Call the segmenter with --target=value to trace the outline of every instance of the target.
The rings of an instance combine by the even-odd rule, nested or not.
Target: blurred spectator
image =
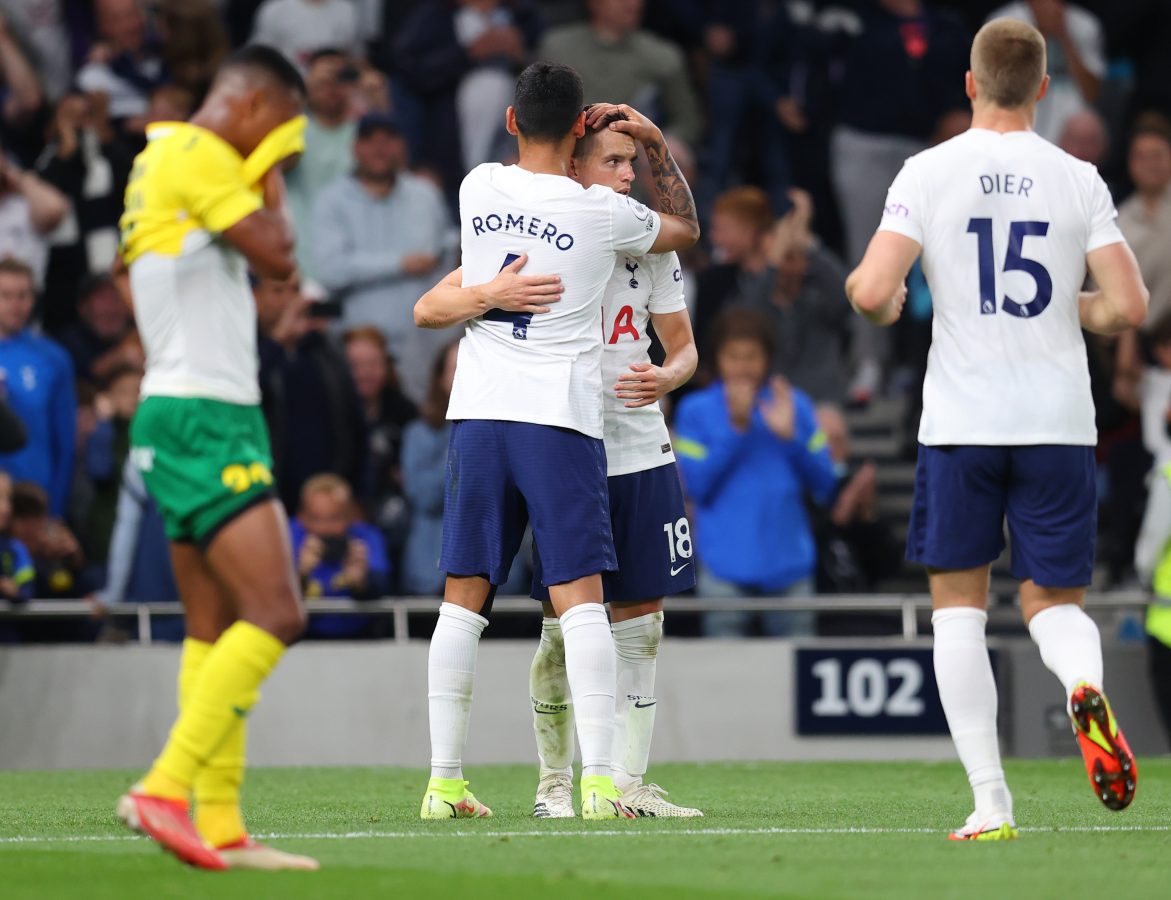
[[[1109,146],[1109,137],[1105,123],[1100,114],[1091,108],[1086,108],[1069,116],[1064,123],[1057,143],[1060,148],[1076,158],[1101,168],[1104,164]]]
[[[420,418],[408,424],[404,432],[402,458],[404,488],[411,507],[410,531],[403,556],[400,590],[407,595],[437,595],[443,590],[445,574],[439,571],[438,563],[442,540],[442,523],[450,426],[446,419],[448,404],[457,361],[458,340],[450,343],[437,354],[432,366],[429,392]]]
[[[144,353],[136,332],[130,310],[109,276],[100,274],[90,279],[82,288],[77,304],[78,320],[61,334],[59,340],[71,356],[76,378],[96,386],[104,384],[112,373],[126,367],[142,368],[145,363]]]
[[[962,25],[949,14],[935,11],[925,0],[877,0],[861,7],[857,19],[838,17],[840,28],[829,36],[828,50],[832,60],[840,58],[838,123],[831,136],[831,175],[844,225],[846,266],[856,265],[877,226],[889,186],[907,158],[925,148],[940,129],[949,126],[949,114],[969,109],[963,86],[970,41]],[[855,316],[852,354],[855,372],[850,391],[853,402],[866,402],[879,389],[890,340],[880,329]]]
[[[123,471],[130,447],[130,424],[138,405],[143,370],[131,365],[124,365],[110,372],[105,381],[104,390],[95,399],[96,427],[87,440],[84,453],[86,475],[93,487],[94,494],[86,515],[82,537],[89,565],[96,568],[93,579],[97,583],[104,583],[106,562],[114,524]]]
[[[0,600],[19,602],[26,601],[32,598],[35,580],[35,571],[31,555],[23,543],[11,536],[12,512],[12,480],[6,472],[0,471]]]
[[[78,541],[60,519],[51,516],[45,491],[39,485],[27,481],[15,483],[12,492],[12,535],[28,548],[36,571],[34,597],[41,599],[74,599],[86,593],[86,585],[83,579],[84,554]]]
[[[778,376],[768,377],[774,352],[770,322],[761,312],[734,308],[722,314],[715,326],[718,382],[685,397],[678,406],[674,443],[687,494],[693,502],[694,546],[699,568],[697,594],[711,598],[754,596],[805,596],[813,594],[817,561],[815,542],[805,505],[807,493],[821,504],[830,498],[837,483],[833,465],[810,398]],[[813,634],[814,612],[763,613],[761,628],[769,636]],[[730,610],[705,613],[702,625],[704,635],[727,637],[747,634],[753,614]]]
[[[0,143],[12,149],[23,164],[30,164],[39,151],[40,138],[38,116],[44,112],[45,104],[40,81],[33,63],[12,33],[5,13],[0,11]]]
[[[308,61],[306,75],[308,118],[305,135],[305,148],[296,166],[286,177],[289,203],[298,238],[297,251],[298,264],[304,276],[315,277],[313,245],[313,209],[322,189],[351,170],[353,165],[353,146],[358,126],[352,114],[352,102],[361,74],[359,69],[345,53],[334,49],[323,49],[315,52]]]
[[[72,364],[67,353],[56,342],[32,333],[28,328],[33,305],[33,276],[28,266],[11,258],[0,261],[0,375],[10,405],[26,426],[29,440],[23,450],[0,456],[0,466],[16,480],[32,481],[48,493],[53,515],[64,515],[68,503],[74,455],[75,401]]]
[[[18,416],[7,401],[6,396],[6,387],[0,381],[0,453],[11,453],[21,449],[26,445],[28,437],[23,421]]]
[[[695,332],[702,339],[708,335],[711,323],[735,296],[767,289],[770,278],[765,246],[769,230],[773,223],[773,214],[766,194],[758,187],[742,186],[726,191],[716,198],[711,217],[710,238],[712,245],[712,265],[701,271],[698,277],[694,318]]]
[[[790,178],[786,131],[804,131],[807,126],[803,112],[793,98],[791,81],[792,44],[796,33],[786,5],[763,0],[734,3],[712,3],[702,39],[709,63],[707,74],[707,100],[711,118],[708,129],[705,177],[700,186],[709,197],[727,188],[732,172],[738,168],[748,181],[766,184],[774,210],[785,209]]]
[[[501,141],[508,142],[503,130],[503,111],[512,101],[516,73],[527,61],[541,33],[541,20],[531,0],[456,0],[452,2],[423,4],[406,20],[395,39],[396,66],[418,99],[429,106],[443,105],[443,110],[430,109],[428,116],[453,115],[457,123],[463,173],[484,161],[498,160]],[[421,147],[423,158],[432,159],[429,147]],[[457,184],[454,174],[444,166],[447,179]],[[443,134],[441,138],[450,141],[450,134]],[[445,155],[436,161],[448,162]]]
[[[1164,0],[1130,0],[1121,4],[1110,3],[1105,23],[1115,39],[1112,58],[1123,56],[1133,65],[1133,90],[1130,94],[1126,119],[1131,122],[1135,111],[1156,110],[1167,116],[1171,116],[1171,53],[1167,52],[1171,44],[1171,5]]]
[[[407,146],[394,120],[384,115],[369,115],[360,121],[353,149],[356,166],[353,174],[342,177],[321,191],[314,213],[314,242],[318,278],[342,304],[344,326],[374,325],[382,331],[398,364],[404,392],[416,403],[424,399],[427,368],[436,348],[450,337],[443,331],[419,331],[413,321],[413,305],[437,280],[438,267],[448,248],[451,223],[441,194],[431,183],[407,171]]]
[[[227,35],[215,0],[158,0],[155,12],[161,43],[161,51],[171,81],[201,98],[210,86],[216,71],[230,49]]]
[[[742,303],[766,314],[773,326],[772,334],[776,350],[772,369],[818,402],[842,403],[846,394],[846,356],[851,328],[850,306],[843,293],[847,271],[839,258],[819,243],[808,229],[812,208],[807,194],[795,190],[790,193],[794,199],[794,209],[777,223],[770,240],[771,265],[767,271],[769,277],[746,285],[738,296]]]
[[[313,52],[325,48],[335,48],[348,53],[360,53],[357,13],[352,0],[267,0],[257,12],[251,42],[270,45],[280,50],[304,70]]]
[[[535,53],[537,58],[570,65],[583,79],[586,103],[603,101],[631,104],[693,145],[700,138],[702,121],[684,56],[679,47],[641,28],[644,0],[588,0],[589,22],[562,26],[548,31]]]
[[[343,597],[361,600],[380,598],[388,593],[390,571],[382,537],[377,529],[356,519],[350,488],[344,480],[333,474],[321,474],[308,479],[301,490],[298,512],[290,527],[294,555],[306,598]],[[307,632],[310,637],[346,638],[360,636],[370,631],[372,620],[367,616],[327,615],[311,617]]]
[[[118,128],[127,132],[141,135],[145,127],[144,118],[150,94],[169,79],[158,45],[148,34],[146,17],[139,0],[95,0],[94,7],[98,39],[91,50],[89,59],[77,74],[77,85],[87,93],[100,92],[108,95],[110,116]]]
[[[1156,469],[1171,462],[1171,313],[1165,313],[1150,328],[1147,335],[1147,343],[1152,364],[1146,367],[1142,377],[1140,390],[1143,444],[1148,453],[1154,458]]]
[[[4,0],[0,29],[8,28],[18,33],[21,39],[26,40],[37,62],[36,71],[50,100],[57,100],[68,88],[73,75],[69,36],[66,30],[64,9],[69,0]]]
[[[157,88],[151,93],[146,114],[146,125],[164,121],[185,121],[190,118],[196,107],[195,96],[187,89],[174,85],[164,85]]]
[[[391,558],[396,558],[405,541],[408,519],[400,464],[403,429],[419,415],[416,406],[400,391],[397,373],[381,332],[370,325],[349,330],[344,335],[346,354],[353,380],[363,407],[366,426],[366,463],[364,476],[357,493],[366,519],[380,527],[387,538]]]
[[[88,275],[108,272],[113,264],[119,240],[118,223],[124,204],[124,195],[132,158],[131,148],[110,126],[104,95],[71,93],[60,99],[49,133],[50,140],[35,166],[42,177],[64,193],[70,202],[70,210],[60,225],[50,236],[49,266],[45,284],[42,323],[54,335],[76,319],[77,289]]]
[[[121,603],[172,602],[180,599],[171,564],[169,544],[161,514],[147,491],[140,471],[128,460],[123,467],[114,523],[107,551],[107,571],[104,586],[94,594],[95,601],[102,607]],[[151,619],[155,636],[159,636],[158,621]],[[177,631],[181,637],[182,621]]]
[[[331,471],[345,478],[348,483],[359,484],[365,468],[366,432],[361,402],[356,392],[346,360],[325,333],[337,307],[303,294],[299,275],[285,281],[259,279],[254,288],[261,333],[259,345],[262,404],[270,435],[280,497],[288,510],[296,509],[302,485],[314,474]]]
[[[825,436],[834,468],[837,485],[832,505],[815,512],[818,558],[817,591],[827,593],[862,593],[877,590],[879,579],[895,574],[899,570],[901,554],[888,528],[879,518],[877,504],[878,485],[876,464],[870,459],[858,466],[851,466],[849,428],[839,408],[829,404],[817,406],[817,422]]]
[[[1159,116],[1145,118],[1136,129],[1131,139],[1128,160],[1129,173],[1135,187],[1135,193],[1118,207],[1118,224],[1135,254],[1150,294],[1148,325],[1155,323],[1171,310],[1171,175],[1171,125]]]
[[[1034,129],[1040,136],[1057,143],[1068,117],[1096,103],[1106,69],[1105,42],[1101,21],[1087,9],[1061,0],[1016,0],[993,11],[987,19],[1011,18],[1025,21],[1035,26],[1047,39],[1047,69],[1050,80],[1048,92],[1043,102],[1038,104]]]
[[[62,221],[69,212],[69,200],[57,189],[30,171],[21,169],[4,152],[0,146],[0,258],[14,258],[28,262],[37,292],[44,286],[49,249],[48,236]]]
[[[968,58],[968,36],[959,22],[931,8],[925,0],[878,0],[862,5],[855,30],[847,31],[845,25],[831,36],[831,54],[841,56],[839,125],[835,128],[831,146],[833,178],[846,230],[846,264],[855,265],[860,259],[881,215],[887,189],[906,158],[924,149],[949,112],[969,107],[963,90]]]

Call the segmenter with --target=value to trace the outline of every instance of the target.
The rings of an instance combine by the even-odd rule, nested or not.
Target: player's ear
[[[975,102],[977,98],[977,90],[975,78],[970,69],[965,74],[965,94],[970,101]]]
[[[587,113],[583,110],[578,116],[574,124],[572,131],[575,138],[579,139],[585,135],[586,131],[586,117]]]
[[[1039,101],[1044,98],[1047,94],[1048,89],[1050,85],[1050,77],[1047,73],[1043,78],[1037,95],[1035,100]]]
[[[519,132],[516,123],[515,109],[511,105],[506,108],[506,130],[510,135],[515,137],[519,135]]]
[[[568,166],[567,173],[570,178],[577,180],[579,176],[579,172],[576,157],[571,157]]]

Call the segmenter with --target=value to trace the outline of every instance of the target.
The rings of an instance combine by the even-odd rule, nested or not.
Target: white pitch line
[[[691,828],[664,830],[639,830],[636,825],[626,829],[588,829],[577,831],[529,830],[517,831],[469,830],[464,829],[402,832],[362,831],[339,833],[284,833],[258,834],[254,837],[266,840],[309,840],[392,839],[470,837],[493,838],[623,837],[720,836],[761,836],[766,835],[789,836],[913,834],[947,834],[941,830],[924,828],[877,828],[859,827],[837,828],[790,828],[776,827],[754,828]],[[0,845],[12,845],[140,841],[146,839],[132,835],[75,835],[58,837],[44,836],[18,836],[0,837]],[[1022,832],[1042,834],[1071,833],[1112,833],[1170,832],[1171,825],[1102,825],[1053,828],[1021,828]]]

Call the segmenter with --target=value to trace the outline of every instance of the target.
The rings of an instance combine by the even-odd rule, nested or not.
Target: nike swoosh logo
[[[636,700],[633,707],[640,709],[647,708],[655,705],[657,701],[653,699],[647,702],[641,702]]]
[[[691,563],[685,563],[684,565],[677,568],[671,567],[670,571],[671,577],[675,576],[684,570]]]

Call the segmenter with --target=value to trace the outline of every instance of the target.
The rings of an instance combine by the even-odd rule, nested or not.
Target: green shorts
[[[148,490],[160,508],[169,540],[190,541],[206,547],[219,529],[250,506],[274,496],[271,452],[266,425],[259,407],[199,398],[149,396],[139,406],[131,427],[131,459],[142,474]]]

